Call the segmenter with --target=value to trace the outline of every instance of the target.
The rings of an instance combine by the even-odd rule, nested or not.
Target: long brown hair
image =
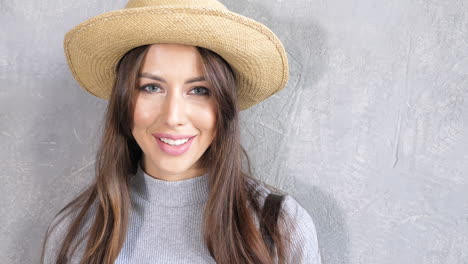
[[[285,222],[285,214],[280,210],[278,223],[263,219],[259,199],[260,193],[257,187],[261,183],[252,176],[250,162],[246,152],[240,145],[239,110],[235,74],[227,62],[219,55],[205,48],[197,47],[203,62],[205,78],[212,83],[217,106],[216,137],[201,158],[201,165],[209,169],[209,196],[203,214],[203,239],[211,255],[217,263],[223,264],[234,263],[264,264],[275,263],[286,263],[286,249],[290,239],[277,225]],[[131,205],[129,183],[129,174],[136,174],[138,163],[142,157],[142,151],[132,135],[133,115],[137,90],[137,77],[149,45],[135,48],[125,54],[119,62],[116,71],[116,78],[109,103],[107,107],[101,144],[96,154],[95,181],[84,191],[61,210],[56,216],[63,214],[62,220],[73,211],[75,214],[60,246],[56,262],[61,264],[67,262],[78,246],[77,236],[84,227],[91,208],[96,204],[96,208],[87,235],[87,243],[80,263],[105,264],[113,263],[118,256],[125,240]],[[275,248],[268,246],[255,222],[256,216],[268,231]],[[52,230],[48,230],[43,246],[41,259],[43,263],[45,246]],[[247,172],[242,171],[243,164],[247,166]],[[278,192],[278,189],[266,185],[273,191]]]

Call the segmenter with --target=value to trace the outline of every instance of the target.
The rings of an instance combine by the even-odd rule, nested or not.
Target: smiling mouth
[[[189,138],[183,139],[179,139],[175,140],[164,138],[155,137],[156,140],[160,149],[160,150],[169,155],[175,156],[176,155],[180,155],[188,151],[191,145],[191,144],[196,136],[194,136]]]
[[[157,138],[161,141],[169,145],[174,146],[180,146],[188,142],[192,137],[191,138],[179,139],[175,140],[167,138]]]

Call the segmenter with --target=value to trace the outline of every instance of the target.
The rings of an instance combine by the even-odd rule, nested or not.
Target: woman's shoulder
[[[259,194],[259,201],[262,205],[266,202],[266,197],[271,194],[282,196],[282,201],[281,206],[283,218],[278,219],[284,233],[289,235],[290,241],[290,253],[288,263],[311,263],[316,264],[321,263],[321,259],[315,223],[311,215],[299,201],[291,194],[259,180],[255,180],[254,183]]]
[[[70,226],[75,215],[74,213],[68,210],[60,211],[50,222],[46,234],[43,246],[43,264],[55,263],[58,254],[61,246],[65,238],[67,232]]]
[[[312,263],[316,264],[321,263],[321,256],[319,248],[317,234],[315,224],[313,218],[303,206],[291,195],[289,194],[284,196],[283,207],[286,216],[284,226],[285,233],[290,234],[291,241],[290,242],[290,250],[291,254],[288,263]]]
[[[82,208],[74,208],[76,209],[67,208],[62,210],[52,218],[47,229],[43,247],[44,256],[43,261],[44,264],[54,263],[61,248],[65,238],[73,222],[79,214]],[[85,244],[85,231],[89,226],[91,222],[92,217],[96,210],[96,203],[92,204],[84,218],[84,223],[81,227],[79,234],[79,238],[74,240],[80,244],[77,249],[76,255],[80,253],[84,248]],[[75,256],[71,261],[72,264],[75,259],[76,260]]]

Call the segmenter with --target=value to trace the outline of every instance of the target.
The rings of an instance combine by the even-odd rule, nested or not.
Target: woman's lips
[[[154,138],[155,138],[157,142],[160,149],[164,152],[169,155],[175,156],[180,155],[188,151],[191,145],[193,140],[194,140],[195,136],[191,137],[187,142],[181,145],[177,146],[173,146],[161,141],[160,138],[159,138],[155,136]]]
[[[164,138],[176,140],[179,139],[184,139],[189,138],[194,136],[192,135],[185,135],[177,134],[159,133],[154,133],[153,136],[160,138]]]

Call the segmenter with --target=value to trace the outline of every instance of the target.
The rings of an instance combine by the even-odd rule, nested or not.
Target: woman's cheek
[[[192,117],[197,120],[196,123],[198,124],[199,128],[210,133],[210,134],[214,134],[214,131],[216,127],[216,113],[213,105],[204,105],[204,107],[198,107],[196,111],[193,111],[193,113],[197,113]]]
[[[155,117],[156,112],[155,114],[156,108],[152,104],[152,103],[145,100],[137,100],[134,113],[134,120],[135,126],[140,127],[145,127],[150,126],[153,121]]]

